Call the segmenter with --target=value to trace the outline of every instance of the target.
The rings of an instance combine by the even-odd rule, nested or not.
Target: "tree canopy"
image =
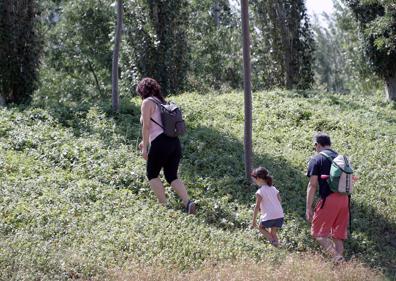
[[[371,66],[375,73],[385,80],[386,84],[385,88],[389,99],[396,100],[396,13],[396,5],[394,1],[366,0],[345,0],[345,2],[351,10],[359,23],[362,38],[362,42],[366,56],[369,60]]]

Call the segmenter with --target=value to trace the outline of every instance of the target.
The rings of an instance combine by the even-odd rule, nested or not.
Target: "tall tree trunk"
[[[244,80],[244,103],[245,117],[244,140],[245,171],[246,178],[250,180],[250,175],[252,168],[252,108],[251,85],[251,74],[250,51],[250,42],[249,23],[248,0],[241,0],[241,7],[242,27],[243,49],[243,58]]]
[[[5,107],[6,103],[5,98],[4,97],[0,95],[0,107]]]
[[[388,101],[395,101],[396,99],[396,72],[393,76],[385,78],[385,91],[386,97]]]
[[[214,4],[214,14],[215,24],[216,28],[219,28],[220,24],[220,7],[219,2],[220,1],[216,0]]]
[[[118,87],[118,67],[119,55],[121,39],[122,30],[123,10],[123,1],[121,0],[117,0],[117,21],[115,35],[115,44],[113,52],[112,71],[112,104],[113,112],[119,112],[120,102]]]
[[[293,48],[292,41],[293,36],[289,28],[289,24],[287,22],[284,5],[283,5],[276,0],[272,2],[275,13],[274,21],[276,22],[278,32],[281,32],[282,49],[283,53],[284,77],[284,84],[287,89],[293,89],[293,80],[294,72],[293,74],[292,56]]]

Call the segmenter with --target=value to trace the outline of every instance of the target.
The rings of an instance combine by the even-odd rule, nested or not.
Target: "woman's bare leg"
[[[150,186],[157,198],[160,204],[164,205],[166,204],[166,200],[165,189],[160,179],[157,177],[158,178],[151,179],[149,182]]]
[[[171,186],[181,199],[185,207],[187,207],[187,204],[189,200],[189,196],[188,195],[187,190],[183,182],[179,179],[176,179],[171,182]]]

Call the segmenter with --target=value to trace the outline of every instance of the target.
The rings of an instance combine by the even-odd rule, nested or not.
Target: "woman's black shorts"
[[[164,174],[166,180],[169,184],[177,178],[178,167],[181,157],[181,147],[180,140],[176,137],[168,137],[163,133],[155,138],[151,143],[148,155],[147,166],[147,176],[149,180],[157,178],[162,168],[164,169]]]

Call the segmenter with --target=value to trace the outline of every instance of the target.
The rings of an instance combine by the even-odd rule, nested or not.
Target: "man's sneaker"
[[[333,263],[336,265],[337,265],[341,264],[345,262],[345,258],[344,257],[340,255],[336,255],[333,259]]]
[[[187,204],[186,210],[188,214],[196,214],[196,206],[194,202],[190,200],[189,200]]]

